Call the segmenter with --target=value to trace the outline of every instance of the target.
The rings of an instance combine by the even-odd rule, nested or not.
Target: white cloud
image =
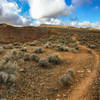
[[[43,19],[39,19],[37,20],[33,23],[30,25],[37,26],[38,26],[42,24],[55,25],[62,25],[63,24],[59,19],[55,18],[45,18]]]
[[[29,1],[30,9],[30,16],[31,14],[32,18],[37,19],[44,18],[48,18],[52,17],[61,16],[70,15],[71,14],[73,10],[73,6],[67,6],[65,2],[65,0],[27,0]]]
[[[88,21],[84,21],[82,22],[76,23],[75,27],[76,26],[84,28],[93,28],[100,29],[100,22],[98,22],[92,23]]]
[[[80,23],[78,23],[79,26],[85,28],[92,27],[93,26],[92,23],[91,23],[88,21],[84,21]]]
[[[93,28],[100,29],[100,22],[90,23],[92,22],[86,21],[81,22],[75,21],[72,21],[64,23],[64,25],[72,26],[76,27],[87,28]]]
[[[9,2],[6,0],[0,0],[0,23],[4,23],[14,25],[29,25],[30,23],[28,20],[23,17],[24,16],[19,15],[19,11],[20,13],[21,9],[20,10],[16,2]]]

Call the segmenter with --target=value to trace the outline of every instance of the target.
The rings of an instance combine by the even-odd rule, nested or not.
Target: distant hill
[[[75,28],[76,29],[78,27],[66,26],[54,25],[49,25],[43,24],[39,26],[42,27],[50,27],[63,28]]]
[[[59,33],[60,35],[70,30],[70,32],[80,31],[79,32],[86,31],[90,31],[93,32],[91,31],[99,32],[100,34],[100,31],[96,29],[90,28],[85,28],[87,29],[73,27],[69,26],[65,26],[51,25],[44,25],[44,24],[39,27],[30,27],[32,26],[26,27],[16,27],[5,24],[0,24],[0,43],[4,43],[15,42],[23,42],[32,41],[36,39],[38,39],[42,37],[48,36],[52,34],[57,34]]]
[[[4,24],[0,24],[0,42],[5,43],[18,41],[22,42],[31,41],[35,39],[39,38],[43,36],[43,34],[46,34],[48,32],[44,29],[39,27],[15,27],[8,25]]]

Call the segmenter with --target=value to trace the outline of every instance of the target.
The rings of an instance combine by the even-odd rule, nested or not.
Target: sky
[[[90,27],[100,29],[100,0],[0,0],[0,23],[4,23],[16,26],[38,26],[42,24],[59,25],[68,25],[78,27],[88,28]]]

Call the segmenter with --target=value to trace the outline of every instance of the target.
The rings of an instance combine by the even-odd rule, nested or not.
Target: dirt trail
[[[81,81],[81,83],[76,86],[72,92],[68,97],[67,100],[89,100],[91,99],[87,99],[83,96],[87,93],[88,93],[88,88],[96,76],[97,71],[99,67],[99,55],[93,50],[91,50],[93,55],[94,55],[95,59],[95,63],[94,66],[95,64],[94,69],[88,76],[89,77],[87,77]],[[80,47],[81,48],[87,50],[85,49],[89,50],[91,49],[86,48],[88,47],[82,46],[80,45],[79,42],[78,43]]]

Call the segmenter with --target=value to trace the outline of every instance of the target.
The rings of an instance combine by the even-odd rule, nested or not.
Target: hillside
[[[35,39],[42,37],[41,36],[46,34],[48,32],[44,29],[42,29],[38,27],[14,27],[9,25],[3,24],[5,25],[1,25],[0,28],[0,42],[13,42],[17,41],[22,42],[31,41]]]
[[[53,26],[47,27],[49,26],[31,27],[13,27],[5,24],[1,24],[3,25],[0,25],[0,100],[55,100],[99,100],[100,95],[99,93],[100,87],[99,89],[100,79],[99,77],[100,73],[100,67],[99,69],[100,61],[100,30],[89,29],[77,28],[70,28],[59,26],[60,27]]]

